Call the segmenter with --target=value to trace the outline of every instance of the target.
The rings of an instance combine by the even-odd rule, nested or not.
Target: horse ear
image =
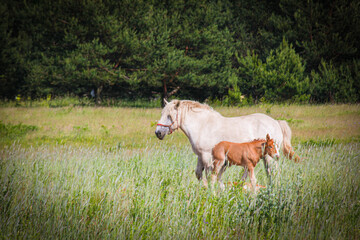
[[[163,101],[164,100],[165,105],[167,105],[169,103],[164,97]]]
[[[178,109],[180,105],[181,101],[179,100],[174,100],[175,108],[176,109]]]
[[[269,141],[270,139],[270,137],[268,133],[266,136],[266,140]]]

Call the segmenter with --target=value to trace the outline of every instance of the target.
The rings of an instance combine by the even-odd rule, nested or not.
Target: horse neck
[[[213,113],[209,111],[209,112],[202,110],[200,111],[202,112],[194,112],[191,110],[185,110],[187,111],[182,111],[181,115],[180,128],[190,140],[190,142],[193,142],[193,140],[198,138],[199,134],[201,134],[201,130],[204,126],[204,123]]]
[[[258,156],[259,154],[259,159],[262,158],[264,158],[265,154],[264,147],[261,145],[267,141],[261,140],[255,140],[251,143],[253,143],[256,149]]]
[[[195,115],[196,114],[192,114],[188,111],[186,112],[182,112],[180,127],[180,128],[185,134],[189,139],[191,142],[191,139],[195,137],[197,133],[196,129],[199,127],[199,121],[197,121],[197,119],[192,117],[191,115]]]

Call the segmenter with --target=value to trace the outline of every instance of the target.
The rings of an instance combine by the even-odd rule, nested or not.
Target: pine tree
[[[285,39],[275,51],[271,51],[264,64],[255,53],[248,52],[248,54],[245,58],[238,57],[239,66],[238,71],[239,77],[239,81],[238,85],[242,93],[249,97],[253,98],[256,102],[262,100],[279,102],[288,100],[297,101],[309,101],[309,79],[305,74],[305,66],[300,56],[296,53],[291,44],[289,44]]]

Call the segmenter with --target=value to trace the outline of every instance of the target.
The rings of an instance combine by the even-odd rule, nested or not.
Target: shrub
[[[352,68],[348,65],[342,65],[338,68],[335,68],[331,61],[328,63],[322,60],[318,72],[312,71],[311,74],[311,100],[315,102],[358,102],[360,98],[359,95],[359,81],[355,81],[360,78],[359,68],[360,64],[360,61],[353,61]]]
[[[271,51],[264,64],[255,53],[248,52],[247,56],[241,58],[237,57],[239,64],[238,72],[239,76],[239,83],[240,89],[242,89],[257,101],[261,99],[264,101],[271,101],[280,102],[289,100],[295,102],[306,102],[310,99],[309,90],[309,79],[305,73],[305,65],[300,57],[293,48],[292,44],[290,44],[284,39],[279,48],[274,51]]]

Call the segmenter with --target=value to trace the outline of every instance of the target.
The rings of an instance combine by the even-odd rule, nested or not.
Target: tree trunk
[[[166,81],[167,80],[163,79],[163,90],[161,98],[162,103],[162,107],[164,107],[166,105],[164,99],[167,100],[168,100],[168,94]]]
[[[96,99],[96,104],[99,105],[101,104],[101,96],[100,98],[103,87],[103,85],[101,85],[97,88]]]

